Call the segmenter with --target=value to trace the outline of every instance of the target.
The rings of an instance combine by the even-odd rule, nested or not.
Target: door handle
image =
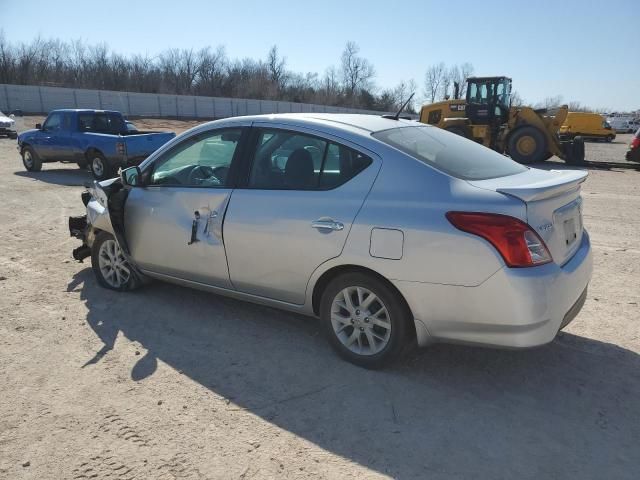
[[[317,220],[311,223],[312,228],[315,228],[321,230],[331,230],[340,231],[344,229],[344,224],[333,220]]]

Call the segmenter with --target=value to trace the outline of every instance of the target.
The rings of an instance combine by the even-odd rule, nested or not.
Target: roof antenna
[[[382,115],[382,118],[397,120],[399,120],[401,112],[402,112],[409,103],[415,94],[415,92],[413,92],[409,97],[402,105],[398,111],[395,115]]]

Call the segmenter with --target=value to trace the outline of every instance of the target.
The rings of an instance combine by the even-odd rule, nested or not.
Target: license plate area
[[[571,218],[563,221],[563,226],[565,242],[566,246],[571,246],[575,242],[577,238],[577,234],[576,223],[575,218]]]
[[[577,199],[577,200],[568,204],[554,212],[554,225],[561,230],[563,242],[566,248],[571,248],[581,237],[583,227],[582,224],[582,203],[581,199]]]

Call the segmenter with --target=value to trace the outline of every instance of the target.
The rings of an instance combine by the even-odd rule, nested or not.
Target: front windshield
[[[504,106],[510,106],[511,82],[505,79],[497,85],[497,103]]]
[[[469,84],[469,102],[476,104],[489,104],[495,98],[497,104],[507,107],[510,107],[511,87],[511,81],[508,79],[503,79],[499,81],[493,80],[474,81]]]

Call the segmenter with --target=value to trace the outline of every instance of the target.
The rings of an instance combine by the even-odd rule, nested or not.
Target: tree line
[[[223,46],[194,49],[171,48],[155,56],[138,54],[124,55],[114,52],[104,43],[88,45],[79,39],[67,42],[56,39],[47,40],[39,37],[28,43],[10,43],[0,30],[0,83],[28,85],[40,85],[150,93],[178,94],[276,100],[361,108],[384,111],[395,111],[417,88],[413,80],[402,81],[394,88],[380,89],[374,83],[375,69],[372,63],[360,54],[360,49],[354,41],[347,42],[337,64],[327,68],[322,75],[314,72],[298,73],[289,69],[285,58],[276,46],[272,46],[264,59],[235,59],[228,56]],[[416,110],[414,103],[409,106],[410,111]]]
[[[393,88],[379,88],[374,82],[376,74],[374,65],[360,53],[360,47],[353,41],[347,42],[336,64],[329,67],[321,74],[315,72],[299,73],[288,68],[286,59],[275,45],[271,47],[265,59],[233,59],[228,56],[223,46],[194,49],[168,49],[155,56],[145,54],[123,55],[113,51],[104,43],[89,45],[80,40],[64,41],[39,37],[28,43],[10,43],[0,30],[0,83],[28,85],[42,85],[122,91],[276,100],[359,108],[383,111],[396,111],[413,92],[427,104],[454,97],[454,85],[458,83],[460,97],[464,99],[466,92],[466,78],[475,74],[473,65],[467,62],[457,65],[446,65],[443,61],[426,67],[422,93],[413,79],[403,80]],[[562,103],[562,96],[550,96],[532,106],[536,108],[555,108]],[[593,111],[590,107],[574,102],[568,102],[571,111]],[[526,103],[517,91],[512,91],[512,104],[518,106]],[[414,114],[421,103],[415,96],[406,110]]]

